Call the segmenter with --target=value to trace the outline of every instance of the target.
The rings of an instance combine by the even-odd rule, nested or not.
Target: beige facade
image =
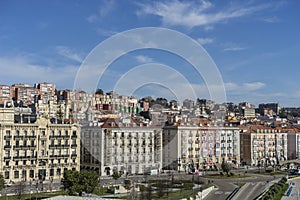
[[[219,166],[223,161],[238,164],[240,161],[239,128],[235,127],[222,127],[206,125],[198,124],[199,125],[184,123],[178,125],[166,126],[163,129],[163,167],[166,169],[176,170],[188,172],[197,169],[204,169],[213,168],[214,165]]]
[[[253,126],[249,129],[245,130],[241,134],[241,156],[243,164],[246,164],[254,166],[267,166],[279,164],[280,160],[281,161],[287,160],[288,156],[287,152],[288,148],[287,137],[287,130],[280,128],[273,128],[266,126]]]
[[[12,181],[16,182],[20,181],[61,179],[63,175],[64,170],[79,170],[80,152],[80,130],[77,125],[69,124],[57,124],[51,123],[47,118],[37,117],[34,123],[15,123],[14,118],[14,107],[9,108],[5,107],[0,109],[0,142],[1,146],[0,153],[0,172],[4,177],[7,182]]]
[[[82,169],[94,170],[102,176],[107,176],[111,175],[115,172],[118,172],[122,174],[141,174],[152,169],[161,169],[161,161],[162,157],[161,152],[161,129],[156,127],[151,127],[145,126],[136,122],[132,118],[118,119],[109,118],[101,122],[90,123],[89,125],[82,127],[81,138],[82,143],[81,152],[82,155],[81,162]]]

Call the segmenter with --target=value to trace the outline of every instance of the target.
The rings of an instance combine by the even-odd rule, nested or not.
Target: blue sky
[[[145,27],[162,27],[175,30],[187,35],[202,44],[217,66],[222,76],[226,90],[227,100],[236,103],[246,101],[257,105],[264,102],[278,102],[284,106],[300,106],[300,88],[299,84],[300,64],[300,37],[299,14],[300,1],[181,1],[177,0],[159,1],[83,1],[59,0],[45,1],[26,1],[0,0],[0,83],[4,84],[25,83],[32,84],[36,82],[45,81],[55,83],[58,89],[72,89],[77,72],[86,56],[101,42],[117,33],[131,29]],[[106,91],[111,90],[120,77],[134,66],[153,62],[167,65],[175,69],[188,79],[197,88],[197,96],[201,98],[210,98],[201,76],[195,74],[191,66],[185,61],[170,53],[152,49],[144,49],[126,54],[115,61],[103,75],[98,85]],[[170,99],[176,98],[168,88],[157,85],[146,85],[137,89],[133,95],[140,96],[151,95],[155,97],[164,96]],[[166,74],[156,73],[159,78],[164,79]],[[136,78],[142,78],[147,74],[141,74]]]

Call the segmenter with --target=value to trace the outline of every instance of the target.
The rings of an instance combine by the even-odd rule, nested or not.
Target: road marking
[[[223,192],[222,191],[219,191],[215,192],[215,194],[223,194]]]

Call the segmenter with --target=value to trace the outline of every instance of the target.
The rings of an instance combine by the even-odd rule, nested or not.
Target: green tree
[[[99,179],[98,175],[94,172],[88,171],[83,171],[79,172],[77,171],[67,170],[64,172],[64,176],[62,182],[65,191],[67,191],[69,195],[74,195],[77,193],[81,196],[83,192],[90,193],[92,193],[94,190],[99,184]]]
[[[130,190],[131,188],[131,181],[129,179],[125,179],[124,182],[124,186],[126,190]]]
[[[5,182],[4,178],[2,174],[0,174],[0,192],[5,186]]]
[[[80,172],[80,179],[79,184],[81,185],[82,189],[82,191],[88,193],[92,193],[94,190],[99,184],[100,180],[97,174],[93,171],[87,171],[85,170]]]
[[[69,195],[75,195],[77,191],[78,193],[82,190],[81,189],[79,186],[79,172],[77,171],[66,170],[65,172],[64,170],[64,174],[62,182],[63,186],[65,191],[67,191]]]
[[[99,94],[103,95],[104,94],[102,89],[98,88],[95,93],[95,94]]]
[[[229,174],[230,168],[228,163],[227,163],[223,161],[221,165],[222,171],[226,173],[228,176]]]

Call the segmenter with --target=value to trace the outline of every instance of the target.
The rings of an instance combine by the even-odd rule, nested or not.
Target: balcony
[[[4,136],[4,140],[8,140],[12,139],[12,136]]]
[[[5,155],[4,160],[10,160],[11,158],[11,156],[6,156]]]
[[[23,139],[25,137],[23,136],[18,135],[20,136],[14,136],[15,141],[17,139]]]
[[[4,145],[4,149],[7,149],[13,147],[10,145]]]
[[[194,156],[193,155],[189,155],[188,158],[193,158]]]
[[[23,137],[26,139],[35,139],[36,137],[36,135],[27,135]]]

